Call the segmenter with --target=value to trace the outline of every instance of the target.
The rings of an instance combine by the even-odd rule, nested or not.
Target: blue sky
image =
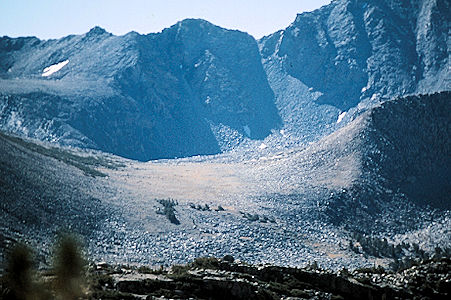
[[[187,18],[202,18],[222,27],[245,31],[258,38],[284,28],[292,22],[297,14],[306,11],[310,11],[330,2],[330,0],[199,0],[66,0],[0,0],[0,36],[7,35],[12,37],[23,36],[36,36],[43,39],[57,38],[71,34],[81,34],[98,25],[115,34],[121,35],[133,30],[142,33],[157,32],[174,24],[178,21]]]

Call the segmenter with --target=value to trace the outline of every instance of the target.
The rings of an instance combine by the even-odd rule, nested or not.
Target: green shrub
[[[220,265],[220,263],[218,259],[214,257],[198,257],[200,258],[196,258],[193,262],[189,264],[190,267],[200,269],[218,269]]]
[[[184,278],[189,276],[188,269],[189,271],[189,267],[185,265],[173,265],[171,268],[170,273],[168,273],[168,277],[176,279]]]

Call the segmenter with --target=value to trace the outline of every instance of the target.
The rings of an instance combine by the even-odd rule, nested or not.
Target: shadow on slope
[[[314,212],[324,212],[329,220],[336,225],[350,226],[363,231],[407,231],[417,227],[420,221],[435,211],[438,214],[451,208],[450,196],[451,190],[451,160],[450,91],[431,95],[411,96],[388,101],[364,113],[340,129],[303,149],[284,152],[257,163],[255,175],[267,182],[266,191],[281,201],[295,201],[300,208],[308,202]],[[273,180],[267,180],[268,173]]]
[[[368,229],[374,216],[389,212],[394,219],[395,223],[410,226],[417,222],[414,217],[421,209],[431,209],[451,210],[450,196],[451,192],[451,145],[450,140],[451,132],[450,119],[451,121],[450,92],[443,92],[431,95],[411,96],[386,102],[359,117],[338,132],[346,133],[357,126],[361,128],[353,134],[350,140],[334,141],[352,147],[358,151],[360,172],[352,179],[352,184],[331,194],[329,200],[328,214],[336,224],[351,219],[360,220],[359,226],[368,221]],[[332,135],[319,142],[327,144]],[[376,224],[372,224],[375,229]]]
[[[378,101],[381,96],[387,99],[415,93],[437,92],[448,89],[448,59],[446,26],[449,22],[449,4],[442,0],[434,2],[387,0],[379,1],[341,0],[335,1],[312,12],[299,14],[291,25],[285,29],[263,38],[259,41],[263,58],[278,58],[285,72],[322,94],[316,101],[320,104],[332,105],[345,112],[363,100]],[[266,61],[265,65],[272,64],[271,59]]]
[[[7,242],[19,239],[36,240],[44,241],[48,238],[53,238],[54,233],[61,228],[67,228],[87,236],[97,229],[100,223],[109,213],[112,209],[102,204],[98,197],[102,192],[94,176],[103,176],[103,174],[95,169],[100,166],[109,167],[115,166],[112,162],[92,156],[77,155],[66,150],[55,148],[50,148],[1,133],[0,134],[0,235],[1,239],[0,252],[4,250]],[[41,250],[45,247],[41,244]]]

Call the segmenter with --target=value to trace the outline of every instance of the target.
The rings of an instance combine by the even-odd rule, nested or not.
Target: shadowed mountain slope
[[[360,113],[392,97],[449,90],[449,45],[448,26],[451,16],[449,3],[445,0],[383,1],[339,0],[314,11],[300,14],[289,27],[256,41],[246,33],[221,28],[202,20],[186,19],[158,33],[143,35],[131,32],[123,36],[115,36],[98,27],[82,35],[72,35],[56,40],[43,41],[33,37],[19,38],[0,37],[0,127],[10,132],[62,144],[99,149],[129,158],[144,160],[220,153],[247,144],[242,141],[269,139],[265,143],[270,147],[290,147],[314,141],[347,123]]]
[[[281,155],[282,159],[275,160],[270,164],[262,163],[258,173],[271,175],[285,181],[283,185],[291,187],[293,193],[309,194],[320,202],[334,222],[351,224],[358,220],[358,227],[375,230],[374,220],[387,213],[394,217],[402,215],[407,218],[415,216],[419,208],[437,208],[443,210],[450,210],[451,174],[451,113],[450,91],[431,95],[413,96],[387,101],[367,111],[342,128],[300,151]],[[390,227],[388,220],[379,222],[384,227]]]
[[[185,20],[159,33],[142,35],[132,32],[123,36],[115,36],[98,27],[85,34],[44,41],[34,38],[0,38],[0,129],[7,133],[0,133],[0,241],[28,237],[32,240],[45,240],[61,227],[70,227],[87,237],[90,251],[95,257],[123,263],[145,262],[153,264],[178,263],[201,256],[231,254],[245,261],[298,265],[317,259],[334,268],[374,263],[347,247],[351,231],[390,239],[393,244],[412,238],[426,250],[438,246],[449,247],[451,176],[449,53],[450,8],[448,1],[338,0],[315,11],[298,15],[290,27],[256,41],[246,33],[221,28],[202,20]],[[63,145],[97,149],[124,157],[25,141],[9,133]],[[116,159],[124,166],[114,170]],[[172,159],[143,162],[162,158]]]
[[[108,189],[98,184],[96,177],[102,177],[106,175],[96,170],[97,166],[110,168],[116,166],[113,162],[107,159],[62,149],[23,140],[0,132],[0,210],[1,214],[0,223],[0,258],[2,258],[8,240],[23,240],[40,241],[41,245],[39,251],[48,250],[48,238],[53,239],[56,232],[60,230],[70,230],[88,237],[100,228],[102,222],[114,208],[101,203],[99,198],[108,195]]]
[[[188,19],[156,34],[142,35],[132,32],[124,36],[114,36],[97,27],[82,36],[73,35],[57,40],[42,41],[36,38],[21,38],[13,39],[6,37],[0,38],[0,100],[1,127],[7,130],[36,138],[58,142],[64,145],[75,145],[100,149],[126,157],[143,160],[217,153],[230,148],[244,136],[253,139],[262,139],[281,123],[273,100],[274,96],[268,84],[255,40],[246,33],[222,29],[205,21]]]

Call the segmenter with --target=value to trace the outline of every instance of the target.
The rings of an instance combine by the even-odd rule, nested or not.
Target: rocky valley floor
[[[427,203],[427,198],[414,197],[409,188],[423,185],[421,174],[411,167],[410,159],[414,160],[419,169],[429,167],[429,178],[439,178],[443,173],[443,166],[449,165],[448,94],[420,98],[413,97],[392,102],[361,115],[352,122],[330,135],[303,147],[262,151],[251,156],[244,156],[239,151],[212,156],[202,156],[182,159],[139,162],[99,152],[57,147],[4,134],[0,136],[2,210],[1,230],[3,259],[5,251],[14,241],[25,240],[33,245],[43,266],[51,264],[46,258],[52,250],[53,239],[58,231],[67,230],[80,234],[84,240],[88,257],[95,261],[132,265],[167,266],[188,262],[200,257],[221,257],[229,254],[239,261],[255,264],[264,263],[285,266],[305,266],[315,262],[322,268],[334,270],[376,266],[402,265],[409,258],[425,259],[438,252],[449,255],[451,242],[449,232],[450,225],[449,200],[445,194],[450,182],[437,180],[435,190],[431,190],[437,203]],[[403,125],[391,123],[402,117],[407,127],[422,126],[424,134],[409,135],[406,140],[382,130],[395,126],[399,129]],[[426,141],[432,146],[417,159],[416,152]],[[401,178],[411,178],[417,183],[401,182],[393,175],[404,174]],[[422,120],[435,117],[439,122],[430,126]],[[408,152],[402,143],[410,143]],[[390,166],[396,166],[397,173],[391,171]]]

